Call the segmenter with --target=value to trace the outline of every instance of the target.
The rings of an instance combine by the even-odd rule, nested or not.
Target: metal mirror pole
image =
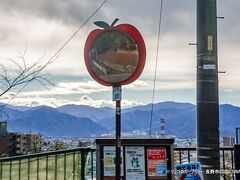
[[[115,160],[116,166],[116,172],[115,170],[116,176],[116,180],[120,180],[121,178],[121,86],[116,86],[114,87],[113,88],[113,101],[116,101],[116,135],[115,139],[116,153],[116,162]]]

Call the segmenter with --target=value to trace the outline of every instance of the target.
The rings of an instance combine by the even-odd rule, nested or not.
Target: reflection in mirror
[[[107,31],[103,33],[98,37],[96,39],[91,47],[90,53],[89,55],[90,59],[90,63],[94,72],[98,77],[107,82],[116,84],[128,79],[135,71],[137,67],[139,59],[138,49],[137,45],[134,40],[125,33],[120,31],[115,30],[113,31]]]

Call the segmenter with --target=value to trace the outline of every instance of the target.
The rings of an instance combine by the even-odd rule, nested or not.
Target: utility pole
[[[218,74],[217,51],[217,15],[216,0],[197,0],[197,154],[198,160],[201,164],[204,176],[204,180],[220,180],[220,175],[215,173],[211,174],[208,174],[208,170],[220,170],[219,131],[219,106],[218,83]]]

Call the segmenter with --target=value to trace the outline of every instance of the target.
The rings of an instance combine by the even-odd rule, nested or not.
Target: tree
[[[13,64],[14,68],[15,69],[11,70],[4,65],[0,63],[0,97],[4,96],[5,94],[11,90],[12,90],[17,87],[21,87],[17,94],[21,92],[29,83],[34,81],[37,82],[45,87],[49,87],[47,86],[52,85],[54,84],[52,82],[48,80],[47,76],[49,76],[48,74],[44,74],[43,71],[48,66],[57,59],[57,55],[52,57],[47,61],[45,61],[43,57],[40,58],[33,63],[31,64],[27,64],[27,62],[25,58],[26,52],[25,50],[24,53],[19,53],[19,57],[15,59],[9,59],[9,61]],[[6,106],[1,106],[0,110],[1,110]]]

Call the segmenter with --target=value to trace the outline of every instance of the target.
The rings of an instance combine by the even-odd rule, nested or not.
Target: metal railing
[[[189,163],[190,162],[197,161],[196,148],[174,148],[174,156],[175,164]],[[227,172],[227,171],[224,170],[233,170],[235,166],[234,165],[234,148],[232,147],[221,147],[220,150],[220,167],[223,172]],[[223,180],[234,180],[236,179],[234,175],[234,174],[229,172],[230,173],[222,173],[221,175]]]
[[[73,149],[57,151],[27,155],[5,158],[0,158],[0,180],[87,180],[92,180],[96,178],[96,155],[95,153],[96,149],[84,148],[77,148]],[[196,161],[196,148],[174,148],[174,158],[175,164],[191,162]],[[225,170],[228,169],[234,169],[234,151],[233,147],[220,147],[221,163],[221,169]],[[223,174],[222,179],[233,180],[236,178],[231,174]]]
[[[94,179],[94,159],[95,149],[85,148],[78,148],[75,149],[56,151],[51,152],[34,154],[30,155],[25,155],[6,158],[0,158],[0,180],[77,180]]]

